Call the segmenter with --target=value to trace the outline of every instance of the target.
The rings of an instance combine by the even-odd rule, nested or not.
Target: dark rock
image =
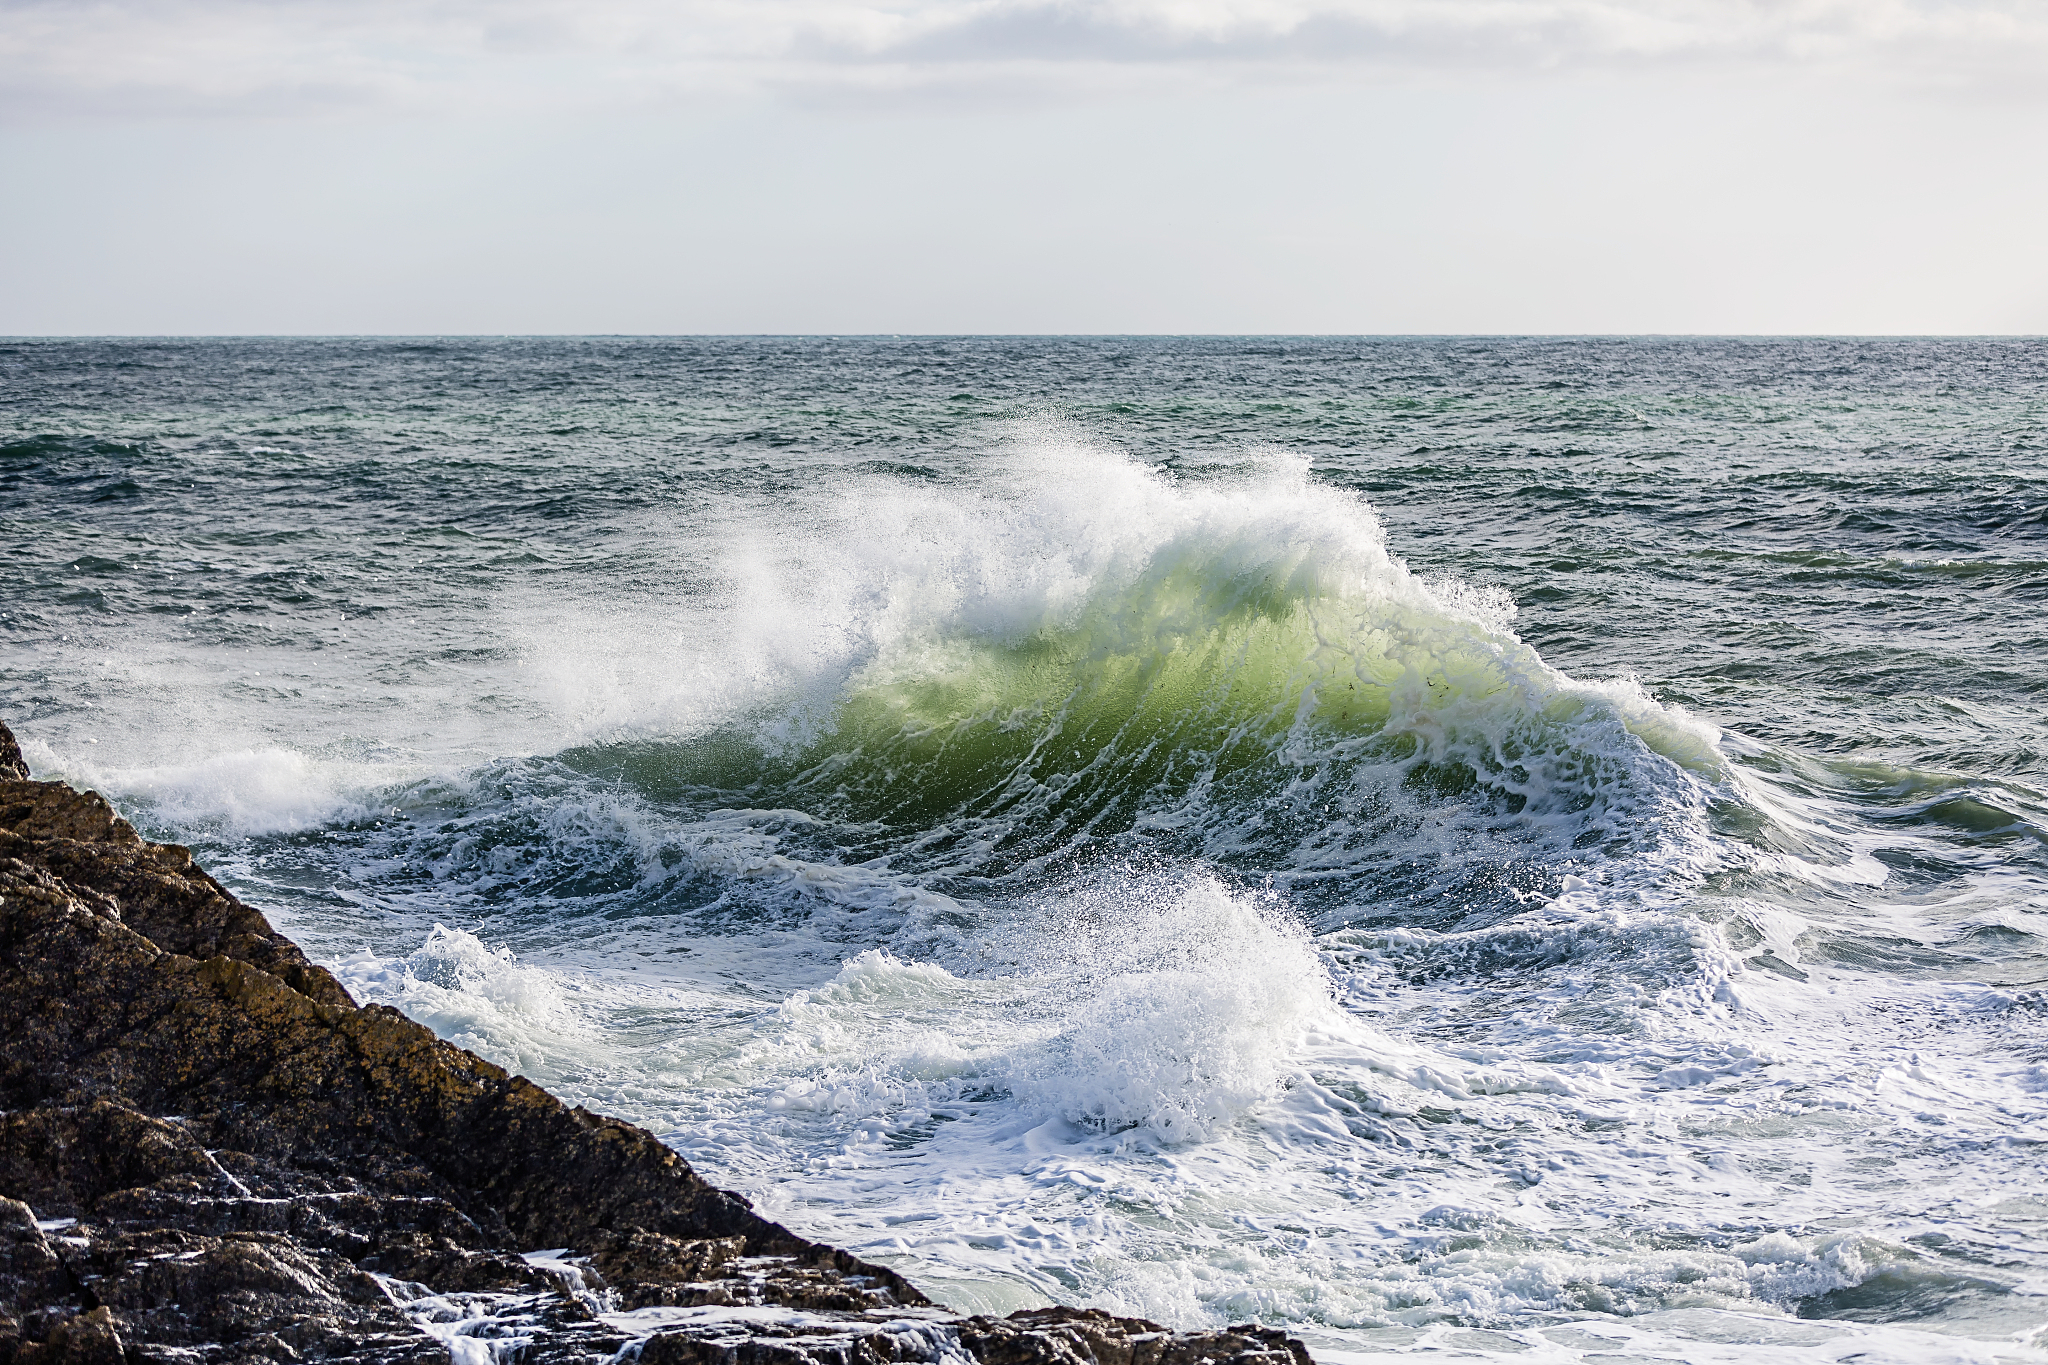
[[[125,1354],[111,1311],[104,1306],[66,1319],[51,1331],[46,1343],[39,1352],[32,1346],[22,1352],[23,1362],[34,1361],[41,1365],[123,1365]]]
[[[296,945],[274,931],[260,913],[238,901],[193,862],[188,848],[147,843],[96,792],[78,793],[60,784],[0,779],[0,858],[12,857],[41,867],[79,892],[102,913],[121,920],[163,950],[202,960],[224,955],[268,971],[305,996],[321,1003],[353,1007],[354,1002],[328,972],[308,962]]]
[[[967,1319],[941,1312],[896,1273],[799,1237],[706,1182],[648,1132],[565,1104],[383,1006],[358,1007],[337,981],[192,862],[188,849],[146,842],[96,794],[30,780],[12,735],[0,724],[0,1008],[9,1022],[0,1063],[0,1365],[173,1360],[209,1365],[262,1360],[443,1361],[489,1345],[538,1365],[637,1348],[640,1360],[819,1365],[973,1358],[995,1365],[1308,1365],[1300,1344],[1265,1328],[1175,1336],[1154,1324],[1071,1308]],[[537,1247],[577,1249],[564,1259],[522,1255]]]

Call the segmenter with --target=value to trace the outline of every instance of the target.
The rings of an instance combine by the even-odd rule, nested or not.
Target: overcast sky
[[[0,333],[1169,332],[2048,332],[2048,0],[577,0],[0,0]]]

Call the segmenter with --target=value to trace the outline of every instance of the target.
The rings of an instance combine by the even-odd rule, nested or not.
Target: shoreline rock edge
[[[1301,1341],[1257,1325],[1179,1334],[1144,1320],[1061,1306],[995,1317],[948,1313],[895,1272],[798,1236],[706,1181],[644,1129],[570,1106],[384,1006],[359,1006],[337,980],[195,864],[188,849],[146,841],[96,793],[33,780],[12,733],[0,723],[0,1262],[0,1365],[234,1365],[252,1361],[695,1362],[705,1365],[863,1365],[881,1361],[1005,1365],[1312,1365]]]

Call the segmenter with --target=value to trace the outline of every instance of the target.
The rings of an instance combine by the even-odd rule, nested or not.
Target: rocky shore
[[[195,864],[186,848],[147,842],[97,794],[32,780],[13,736],[0,724],[0,1357],[0,1364],[291,1361],[703,1362],[707,1365],[860,1365],[875,1361],[1002,1365],[1310,1365],[1301,1343],[1264,1327],[1177,1334],[1145,1321],[1066,1307],[970,1318],[939,1309],[899,1274],[797,1236],[706,1181],[646,1131],[566,1104],[383,1006],[360,1007],[333,977]]]

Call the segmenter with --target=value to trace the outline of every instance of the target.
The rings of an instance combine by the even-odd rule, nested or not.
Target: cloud
[[[2048,24],[2005,5],[1916,5],[1900,0],[1450,0],[1110,0],[1084,4],[1042,0],[990,0],[904,12],[892,31],[861,55],[880,60],[1001,62],[1022,60],[1148,62],[1218,61],[1351,64],[1356,62],[1529,64],[1551,67],[1624,60],[1808,60],[1866,56],[1927,41],[1988,51],[2024,35],[2039,43]]]
[[[1311,80],[1450,71],[1574,72],[1592,69],[1838,72],[1963,89],[2048,94],[2048,8],[2028,0],[881,0],[853,4],[814,0],[345,0],[0,0],[0,112],[13,116],[309,113],[332,109],[553,109],[721,98],[750,91],[800,95],[993,89],[1045,94],[1137,79]]]

